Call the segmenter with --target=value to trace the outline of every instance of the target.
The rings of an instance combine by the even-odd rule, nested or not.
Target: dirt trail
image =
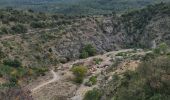
[[[81,62],[86,62],[90,61],[95,58],[101,58],[105,60],[103,63],[104,64],[108,64],[109,63],[109,59],[107,58],[110,58],[106,56],[110,54],[115,54],[121,52],[131,51],[133,49],[123,49],[125,50],[114,51],[106,53],[102,55],[99,55],[91,57],[84,59],[77,60],[75,61],[69,62],[65,64],[63,64],[59,67],[64,68],[68,69],[64,71],[68,71],[73,65],[73,64]],[[36,88],[31,89],[32,93],[33,93],[41,88],[43,88],[45,86],[58,80],[61,78],[60,75],[59,75],[55,72],[54,71],[54,70],[49,71],[52,73],[53,77],[52,79],[35,87]],[[98,72],[100,72],[99,70]]]
[[[44,83],[39,85],[31,90],[32,92],[33,93],[39,89],[47,85],[56,81],[60,79],[60,77],[57,73],[52,70],[50,72],[52,73],[53,77],[52,79]]]
[[[32,89],[32,93],[35,94],[33,93],[39,92],[37,91],[45,87],[51,83],[56,82],[61,80],[59,79],[64,79],[64,76],[60,75],[61,74],[60,72],[72,73],[70,71],[70,70],[74,64],[84,62],[86,64],[87,64],[92,61],[93,61],[94,58],[102,58],[103,60],[101,64],[99,65],[94,65],[92,66],[98,69],[93,73],[93,75],[97,75],[102,72],[101,71],[105,69],[105,68],[101,66],[104,66],[111,65],[112,63],[111,61],[112,57],[114,58],[116,54],[122,52],[133,51],[133,49],[122,49],[124,50],[114,51],[108,52],[102,55],[99,55],[91,57],[85,59],[81,59],[66,63],[67,64],[62,64],[58,67],[56,68],[58,68],[57,72],[54,72],[54,70],[51,70],[51,72],[53,76],[54,77],[46,82],[44,82],[41,84]],[[69,99],[72,100],[82,100],[82,99],[87,91],[91,90],[95,87],[97,86],[94,86],[90,87],[83,85],[85,84],[81,84],[75,92],[74,96],[71,98]],[[147,52],[142,51],[140,52],[134,53],[137,54],[144,54]],[[84,79],[87,80],[90,78],[88,77],[86,78]]]

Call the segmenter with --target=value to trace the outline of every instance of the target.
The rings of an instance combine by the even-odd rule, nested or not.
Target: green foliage
[[[153,53],[147,53],[143,58],[144,61],[148,61],[153,59],[157,56]]]
[[[24,10],[16,10],[9,8],[11,9],[0,9],[0,24],[1,22],[0,30],[0,34],[18,34],[25,33],[29,30],[27,29],[31,29],[31,31],[36,31],[36,28],[51,28],[63,26],[70,24],[71,24],[72,20],[77,17],[72,17],[56,14],[49,14],[33,12],[28,11]],[[58,18],[55,18],[56,17]]]
[[[158,47],[154,49],[154,53],[157,54],[167,54],[168,52],[169,47],[168,46],[166,43],[161,43]]]
[[[7,27],[2,27],[0,28],[1,32],[0,30],[1,34],[9,34],[11,30]]]
[[[80,58],[86,58],[90,56],[94,56],[96,53],[96,49],[90,44],[86,45],[85,46],[80,53]]]
[[[144,61],[139,67],[135,73],[129,73],[124,74],[124,77],[121,82],[121,86],[118,88],[116,93],[114,96],[115,100],[136,100],[168,100],[170,97],[169,93],[170,91],[170,86],[169,82],[170,80],[167,78],[170,70],[170,59],[166,57],[158,57],[158,58],[148,61]]]
[[[85,46],[84,49],[87,53],[88,51],[89,56],[94,56],[96,53],[96,49],[90,44],[89,44]]]
[[[94,90],[88,91],[85,95],[85,96],[83,100],[100,100],[100,99],[102,95],[101,91],[97,89],[92,89]]]
[[[120,56],[125,57],[127,56],[127,53],[125,52],[121,52],[117,54],[116,55],[116,56]]]
[[[31,74],[34,74],[36,76],[44,76],[46,74],[44,73],[48,71],[48,68],[42,67],[34,67],[30,69],[34,72]]]
[[[82,83],[85,76],[87,72],[87,67],[83,66],[75,66],[71,69],[73,73],[76,77],[75,80],[76,83]]]
[[[95,85],[97,82],[97,77],[96,76],[92,76],[93,77],[90,77],[89,81],[93,84],[91,85]]]
[[[24,78],[36,77],[41,75],[45,75],[45,72],[49,70],[48,69],[43,67],[38,67],[30,68],[20,67],[22,66],[20,62],[16,60],[6,60],[4,61],[4,65],[2,64],[0,64],[0,77],[1,77],[7,80],[11,83],[13,83],[17,85],[19,80],[22,80]]]
[[[9,80],[10,83],[14,83],[17,84],[18,80],[22,78],[28,74],[28,70],[26,68],[18,67],[20,68],[15,68],[10,66],[4,65],[0,65],[0,73],[1,77],[6,78],[4,79]]]
[[[107,84],[100,88],[101,91],[103,91],[102,98],[104,98],[107,100],[169,100],[170,96],[169,94],[170,92],[170,79],[168,78],[170,73],[170,58],[166,55],[156,55],[153,53],[148,53],[142,62],[136,70],[137,71],[127,71],[121,75],[114,75],[112,80],[107,83]]]
[[[84,84],[87,86],[91,86],[96,84],[97,82],[97,76],[91,76],[89,80]]]
[[[92,60],[96,63],[94,64],[98,64],[98,65],[104,60],[100,58],[95,58]]]
[[[88,51],[87,53],[84,49],[80,54],[80,58],[88,58],[89,56]]]
[[[6,59],[8,60],[4,60],[3,63],[5,65],[17,68],[22,66],[22,65],[20,61],[16,59],[12,60],[13,59]]]
[[[0,60],[4,58],[5,56],[5,55],[1,48],[0,49]]]
[[[33,22],[29,25],[33,28],[43,28],[47,27],[46,23],[44,22]]]
[[[8,66],[0,65],[0,72],[1,76],[5,76],[10,75],[10,74],[12,70],[12,68]]]
[[[14,26],[10,29],[16,33],[26,33],[27,32],[27,28],[23,25],[22,24],[18,24]]]

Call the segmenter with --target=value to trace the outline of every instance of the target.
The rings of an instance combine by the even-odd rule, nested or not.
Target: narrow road
[[[59,75],[55,72],[53,70],[49,71],[52,73],[53,77],[52,79],[44,83],[39,85],[31,90],[32,92],[33,93],[42,87],[43,87],[58,80],[60,79]]]

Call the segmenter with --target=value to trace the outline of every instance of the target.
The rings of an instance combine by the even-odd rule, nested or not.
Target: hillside
[[[139,11],[135,11],[127,14],[125,14],[120,17],[115,15],[101,16],[73,16],[53,15],[49,15],[41,13],[37,13],[21,11],[11,10],[1,10],[1,26],[0,30],[1,36],[1,51],[4,52],[4,55],[9,55],[5,57],[14,58],[19,55],[21,55],[16,58],[23,59],[24,65],[28,66],[27,62],[31,62],[38,63],[42,62],[45,67],[44,63],[49,64],[50,60],[61,60],[57,58],[59,57],[67,61],[72,59],[79,58],[80,52],[82,51],[83,47],[89,44],[93,46],[96,49],[97,53],[102,53],[108,51],[115,50],[123,48],[135,48],[133,47],[151,48],[154,44],[158,44],[162,42],[169,44],[169,20],[170,22],[169,13],[169,4],[160,4],[148,7]],[[20,16],[19,20],[15,20]],[[32,65],[37,66],[37,64]],[[44,61],[42,58],[44,58],[45,62]],[[24,20],[27,19],[27,21]]]
[[[163,2],[169,2],[169,0],[1,0],[0,2],[1,8],[6,7],[12,7],[22,9],[32,9],[36,11],[57,13],[72,14],[77,14],[75,15],[84,14],[102,14],[106,13],[119,12],[119,13],[135,9],[139,9],[147,6],[148,5]]]
[[[169,87],[168,81],[169,77],[169,69],[167,68],[169,61],[167,50],[166,50],[170,44],[170,3],[159,3],[161,4],[151,5],[139,10],[135,10],[131,12],[124,13],[120,15],[116,13],[100,15],[68,15],[60,14],[38,13],[31,10],[15,10],[11,8],[3,9],[0,10],[0,81],[2,89],[1,94],[9,93],[9,95],[21,93],[20,95],[28,97],[22,93],[31,93],[36,100],[41,100],[44,98],[48,98],[52,93],[51,100],[59,99],[60,100],[67,100],[64,98],[73,98],[75,100],[80,94],[75,91],[81,91],[82,95],[87,95],[87,100],[89,95],[84,93],[89,89],[94,89],[88,86],[90,85],[97,84],[97,86],[101,86],[99,92],[108,91],[98,96],[103,100],[108,100],[116,98],[116,100],[125,100],[127,96],[124,92],[125,89],[129,94],[129,98],[140,99],[140,98],[133,97],[133,94],[144,93],[144,100],[156,100],[153,98],[162,98],[165,94],[168,98],[168,91],[163,91],[165,86]],[[116,94],[111,90],[106,87],[108,85],[114,90],[114,85],[112,88],[112,82],[107,84],[109,78],[116,72],[120,75],[128,70],[135,71],[136,74],[132,73],[127,74],[127,77],[119,77],[114,84],[120,88],[115,90]],[[153,72],[154,69],[159,74],[148,76],[144,83],[140,82],[146,77],[141,74],[141,69],[137,67],[145,65],[148,66],[146,70]],[[98,76],[102,76],[98,79],[105,80],[106,84],[98,82],[91,83],[91,81],[97,81],[94,76]],[[144,50],[152,48],[156,48],[153,54],[149,54],[149,56],[144,56],[149,52]],[[150,90],[140,89],[146,86],[151,86],[146,83],[148,82],[155,87],[147,88]],[[19,87],[19,88],[12,90],[5,88],[12,85]],[[154,79],[160,75],[165,77],[160,77],[160,85],[164,87],[157,86],[159,81]],[[129,82],[135,85],[132,86],[127,84],[129,88],[124,87],[123,82],[127,83]],[[61,86],[63,88],[61,92],[53,91],[54,89],[61,90]],[[154,68],[155,65],[158,65],[159,70]],[[155,97],[153,92],[149,92],[154,89],[156,97]],[[86,82],[83,81],[84,78],[86,81],[90,80],[90,83]],[[35,93],[29,90],[30,89],[36,90]],[[135,86],[141,86],[141,88],[135,88]],[[152,66],[148,65],[153,62]],[[88,85],[84,88],[85,83]],[[131,80],[127,80],[130,76]],[[162,64],[157,61],[162,61]],[[145,75],[150,75],[149,72]],[[156,81],[157,85],[153,84]],[[49,93],[49,88],[52,90]],[[168,77],[167,80],[163,78]],[[149,62],[145,62],[146,59]],[[167,98],[162,100],[168,100]],[[167,64],[167,66],[162,65]],[[48,93],[48,96],[45,93]],[[105,76],[109,75],[109,77]],[[141,76],[141,80],[139,76]],[[26,89],[22,87],[28,88]],[[141,48],[143,49],[136,49]],[[81,59],[83,60],[76,60]]]

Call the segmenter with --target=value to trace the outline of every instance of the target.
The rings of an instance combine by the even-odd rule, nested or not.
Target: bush
[[[44,76],[45,74],[46,71],[47,73],[48,69],[47,68],[41,67],[35,67],[31,69],[33,71],[33,75],[34,74],[37,76]]]
[[[83,50],[80,55],[80,58],[84,59],[85,58],[89,57],[88,51],[87,53],[85,50]]]
[[[95,58],[92,60],[96,63],[94,64],[99,64],[104,60],[100,58]]]
[[[154,49],[154,53],[156,54],[160,54],[158,55],[162,54],[166,54],[168,52],[168,48],[169,48],[167,44],[165,43],[161,43],[158,47]]]
[[[12,60],[13,59],[6,59],[8,60],[4,60],[3,63],[5,65],[17,68],[22,66],[22,65],[20,61],[16,59]]]
[[[87,86],[91,86],[96,84],[97,82],[97,76],[93,76],[89,78],[89,80],[84,84]]]
[[[90,86],[95,85],[97,82],[97,76],[94,76],[90,77],[90,78],[88,82],[87,81],[85,85]]]
[[[83,100],[100,100],[100,99],[102,95],[101,91],[97,89],[92,89],[94,90],[88,91],[85,95],[85,96]]]
[[[1,34],[9,34],[11,30],[9,28],[5,27],[1,27]]]
[[[29,25],[33,28],[45,28],[47,26],[46,23],[42,22],[33,22]]]
[[[26,74],[27,76],[27,70],[26,69],[21,67],[22,68],[15,68],[8,66],[4,65],[0,65],[0,74],[2,78],[3,76],[6,80],[10,80],[8,81],[12,83],[17,83],[18,81],[18,79],[23,78]]]
[[[90,77],[89,81],[91,81],[94,86],[97,82],[97,77],[95,76],[91,76],[93,77]]]
[[[94,56],[96,53],[96,49],[90,44],[86,45],[85,46],[80,53],[80,58],[86,58],[90,56]]]
[[[119,52],[121,53],[117,53],[116,56],[120,56],[125,57],[127,56],[127,53],[125,52]]]
[[[27,32],[27,28],[23,25],[21,24],[17,24],[19,25],[16,25],[12,27],[11,26],[11,30],[15,32],[16,33],[26,33]]]
[[[154,59],[156,56],[154,53],[147,53],[143,58],[144,61],[146,61]]]
[[[2,49],[0,47],[0,60],[5,57],[5,55]]]
[[[12,70],[12,68],[8,66],[2,65],[0,65],[0,74],[3,76],[9,76]]]
[[[77,83],[82,83],[85,76],[87,72],[87,67],[83,66],[76,66],[71,69],[74,75],[76,76],[75,81]]]

